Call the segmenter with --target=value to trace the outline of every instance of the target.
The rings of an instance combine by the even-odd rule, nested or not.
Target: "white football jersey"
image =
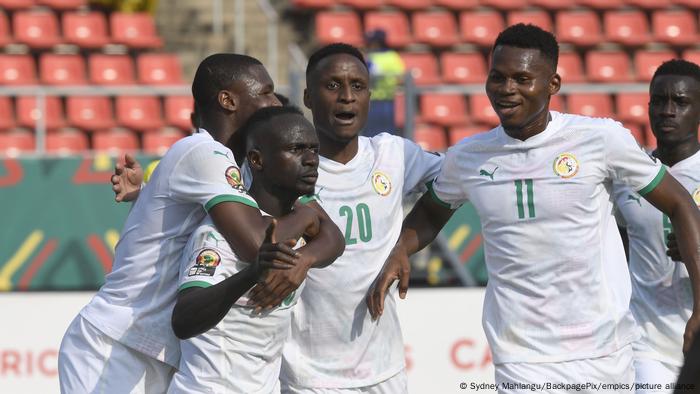
[[[665,239],[672,229],[668,216],[659,211],[632,189],[626,186],[615,184],[614,195],[617,208],[622,217],[620,224],[626,226],[629,239],[629,266],[631,274],[633,291],[631,305],[633,315],[642,329],[641,344],[635,344],[635,353],[641,357],[654,359],[679,367],[683,364],[682,342],[686,323],[692,313],[693,303],[692,290],[687,270],[683,262],[675,262],[666,255]],[[668,170],[692,195],[696,203],[700,207],[700,151],[676,164]]]
[[[400,372],[405,367],[404,346],[395,305],[395,289],[386,297],[384,313],[378,321],[372,321],[365,303],[365,296],[399,237],[403,217],[403,200],[406,195],[425,187],[425,183],[437,175],[443,156],[424,151],[413,142],[390,134],[383,133],[371,138],[359,137],[358,154],[345,165],[320,157],[319,176],[315,189],[317,200],[345,236],[346,247],[344,254],[328,267],[310,270],[299,303],[292,311],[292,333],[283,353],[282,380],[296,386],[320,388],[347,388],[374,385]]]
[[[138,351],[174,366],[179,363],[179,342],[172,332],[170,318],[176,295],[180,256],[190,235],[205,217],[209,209],[220,202],[231,201],[257,207],[256,202],[245,192],[239,170],[230,150],[215,140],[205,131],[200,129],[198,133],[184,138],[175,143],[163,157],[148,183],[142,189],[128,216],[116,247],[112,272],[106,276],[105,283],[80,314],[110,337]]]
[[[614,120],[590,118],[551,111],[551,120],[544,131],[524,141],[509,137],[500,126],[486,133],[466,139],[449,149],[442,169],[433,184],[433,193],[438,200],[455,209],[469,199],[481,218],[487,268],[489,276],[483,312],[483,325],[496,363],[517,362],[555,362],[603,356],[614,352],[639,337],[631,312],[624,305],[628,290],[614,288],[629,279],[620,276],[626,273],[624,255],[613,223],[612,180],[618,180],[645,194],[656,186],[665,172],[662,166],[641,150],[630,133]]]
[[[171,384],[169,392],[174,393],[209,392],[246,393],[272,393],[278,385],[283,343],[288,338],[291,315],[291,309],[296,303],[303,288],[303,284],[288,296],[279,307],[263,314],[253,314],[254,308],[246,306],[248,298],[247,293],[239,299],[220,322],[207,332],[181,342],[181,354],[180,364]],[[190,238],[184,251],[180,267],[179,290],[191,287],[207,287],[217,284],[243,270],[249,263],[241,260],[231,249],[208,216]],[[296,246],[302,247],[305,243],[302,238]]]

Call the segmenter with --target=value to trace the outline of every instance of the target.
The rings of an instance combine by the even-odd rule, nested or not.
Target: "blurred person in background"
[[[365,40],[366,59],[370,74],[372,94],[366,127],[363,135],[370,136],[383,132],[396,133],[394,106],[395,93],[401,83],[405,69],[404,63],[398,53],[387,45],[385,30],[378,29],[367,33]]]

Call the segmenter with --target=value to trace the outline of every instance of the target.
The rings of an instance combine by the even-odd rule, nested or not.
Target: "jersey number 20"
[[[364,203],[359,203],[355,209],[356,214],[355,217],[352,207],[345,205],[340,207],[339,214],[341,216],[347,217],[345,229],[345,239],[346,245],[352,245],[357,243],[357,238],[352,237],[353,229],[353,218],[356,217],[359,236],[360,241],[365,242],[365,243],[370,241],[372,237],[372,227],[369,207]]]

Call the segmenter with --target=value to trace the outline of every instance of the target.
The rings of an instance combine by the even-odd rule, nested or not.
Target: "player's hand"
[[[667,238],[666,245],[668,249],[666,253],[673,261],[682,261],[679,248],[675,234],[676,233],[670,232]]]
[[[299,255],[300,259],[296,265],[288,269],[283,270],[275,269],[271,269],[266,271],[256,286],[250,291],[248,304],[255,306],[256,313],[264,310],[271,309],[280,305],[285,298],[299,287],[306,277],[311,264],[304,262],[303,255]]]
[[[366,299],[367,306],[371,315],[374,320],[378,319],[383,314],[384,303],[385,297],[388,290],[394,281],[398,280],[399,295],[401,299],[405,299],[408,289],[410,274],[410,263],[405,249],[398,243],[392,250],[383,267],[380,273],[369,290]]]
[[[694,340],[698,340],[697,336],[700,335],[700,312],[693,312],[690,317],[686,325],[686,326],[683,338],[683,352],[686,353],[689,351]]]
[[[275,232],[276,232],[277,220],[273,218],[272,221],[266,230],[265,238],[259,249],[256,262],[257,266],[257,271],[262,274],[263,270],[268,269],[279,269],[283,270],[292,268],[296,265],[299,259],[299,253],[292,248],[296,245],[296,240],[290,239],[277,244]]]
[[[139,193],[144,174],[141,166],[135,158],[129,154],[125,154],[123,165],[119,160],[115,166],[115,171],[111,178],[112,188],[115,193],[115,200],[118,202],[126,202],[135,200]]]

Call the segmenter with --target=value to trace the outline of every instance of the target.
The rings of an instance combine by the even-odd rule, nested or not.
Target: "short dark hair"
[[[269,122],[283,116],[290,115],[300,116],[304,119],[306,119],[301,111],[296,106],[290,105],[288,106],[277,106],[265,107],[257,110],[244,124],[236,133],[240,135],[246,142],[246,151],[250,149],[251,144],[253,144],[260,131],[264,130],[264,126]]]
[[[230,88],[233,82],[241,80],[250,75],[249,68],[253,66],[262,66],[262,64],[258,59],[245,55],[229,53],[219,53],[208,56],[199,64],[194,77],[192,85],[192,93],[195,103],[196,108],[198,108],[200,113],[217,102],[217,96],[219,91]]]
[[[685,76],[693,78],[700,83],[700,66],[692,62],[682,59],[671,59],[661,64],[656,70],[652,78],[651,83],[659,76],[668,75],[681,76]]]
[[[535,25],[529,24],[518,23],[507,28],[500,33],[496,39],[492,51],[498,46],[509,46],[527,49],[538,49],[541,53],[551,64],[555,71],[558,63],[559,47],[555,37],[553,34]]]
[[[365,67],[368,70],[367,64],[364,57],[358,48],[348,44],[342,43],[333,43],[323,47],[314,52],[309,59],[306,70],[307,79],[314,69],[320,61],[330,56],[340,54],[347,54],[356,57]]]

